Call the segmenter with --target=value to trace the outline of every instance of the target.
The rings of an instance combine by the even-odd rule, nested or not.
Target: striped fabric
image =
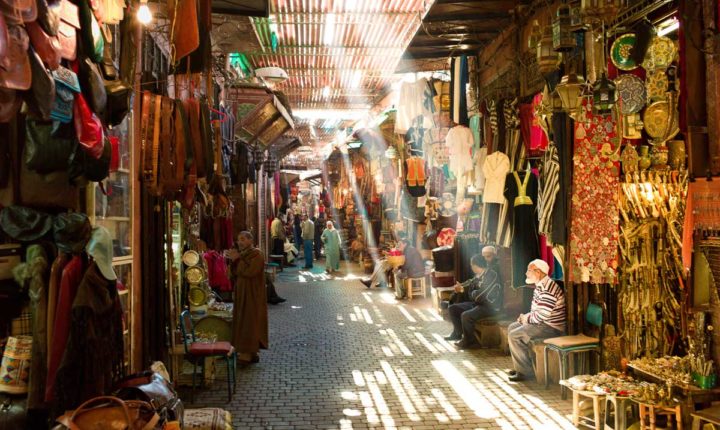
[[[565,332],[566,316],[565,293],[550,277],[545,277],[535,289],[531,306],[531,310],[528,316],[528,323],[533,324],[539,324],[543,323],[561,331]]]
[[[557,196],[560,191],[559,175],[560,171],[559,155],[556,146],[551,143],[543,156],[542,165],[540,176],[538,205],[539,225],[539,232],[550,238],[552,233],[552,216]]]

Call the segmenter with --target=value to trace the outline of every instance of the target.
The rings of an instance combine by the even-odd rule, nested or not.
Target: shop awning
[[[243,16],[262,17],[269,17],[269,0],[212,0],[212,12],[220,14]]]
[[[268,148],[286,132],[294,128],[294,122],[289,110],[277,96],[269,88],[256,84],[239,84],[226,88],[226,102],[232,107],[236,117],[235,134],[250,145],[258,143]]]

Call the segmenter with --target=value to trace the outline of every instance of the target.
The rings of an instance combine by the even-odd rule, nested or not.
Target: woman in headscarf
[[[329,273],[339,270],[340,248],[340,244],[341,240],[339,232],[335,229],[332,221],[327,221],[326,228],[321,235],[321,239],[325,246],[326,264],[326,271]]]

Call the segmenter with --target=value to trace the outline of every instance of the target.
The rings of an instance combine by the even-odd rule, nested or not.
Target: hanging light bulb
[[[147,4],[147,0],[140,0],[140,6],[137,11],[137,18],[140,23],[144,25],[148,25],[152,20],[153,16]]]

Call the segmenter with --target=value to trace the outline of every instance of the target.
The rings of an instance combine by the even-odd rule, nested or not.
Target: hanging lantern
[[[582,100],[581,98],[584,85],[584,79],[576,74],[572,73],[562,77],[561,82],[556,86],[556,91],[561,101],[563,109],[566,112],[572,117],[576,116],[580,111]]]
[[[598,114],[602,115],[606,115],[612,112],[615,102],[616,88],[615,84],[606,77],[604,72],[599,80],[598,78],[593,87],[593,111]]]
[[[530,51],[537,49],[539,43],[542,38],[542,31],[539,22],[535,19],[532,24],[530,33],[528,39],[528,47]]]
[[[625,4],[625,0],[581,0],[580,9],[580,13],[586,23],[609,21],[616,17]]]
[[[279,162],[275,156],[276,155],[270,154],[264,162],[264,168],[266,173],[268,177],[272,177],[275,173],[277,171]]]
[[[576,46],[576,41],[574,33],[572,32],[571,15],[570,7],[564,4],[558,7],[555,18],[553,19],[552,26],[552,33],[553,49],[558,52],[568,52],[573,50]]]
[[[252,147],[252,151],[254,166],[256,170],[257,171],[261,170],[264,160],[264,149],[263,149],[258,146]]]
[[[543,30],[542,36],[538,45],[537,46],[537,52],[536,52],[538,68],[541,74],[547,74],[557,69],[558,63],[558,55],[553,48],[553,38],[552,27],[546,26]]]

